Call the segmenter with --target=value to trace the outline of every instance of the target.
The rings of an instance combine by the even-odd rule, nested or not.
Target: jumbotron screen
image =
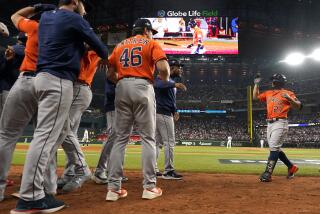
[[[170,18],[148,18],[151,22],[154,29],[158,31],[158,33],[154,35],[154,39],[160,43],[166,54],[238,54],[238,17],[208,17],[202,18],[176,17]]]

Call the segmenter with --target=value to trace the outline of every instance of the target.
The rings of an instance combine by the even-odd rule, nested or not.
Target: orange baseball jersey
[[[100,60],[99,56],[93,51],[87,51],[83,56],[80,63],[80,71],[78,79],[85,82],[89,85],[91,86],[91,85],[98,63]]]
[[[286,118],[291,106],[289,102],[286,98],[283,97],[284,94],[288,94],[291,98],[296,99],[297,99],[294,93],[290,91],[283,89],[279,90],[269,90],[262,93],[258,95],[259,100],[267,103],[267,117],[268,119],[277,118]]]
[[[193,40],[193,44],[196,45],[198,45],[200,39],[200,44],[202,41],[203,37],[203,33],[201,29],[197,26],[194,28]]]
[[[23,18],[19,20],[18,25],[18,29],[23,32],[27,34],[27,40],[25,50],[25,56],[23,61],[20,67],[20,71],[30,71],[35,72],[36,70],[38,55],[38,24],[36,21],[28,19]]]
[[[109,58],[109,62],[112,67],[115,67],[118,73],[118,78],[121,79],[124,77],[128,76],[146,78],[153,82],[154,79],[154,74],[155,66],[156,62],[162,59],[166,59],[166,55],[160,46],[156,41],[148,39],[147,37],[141,35],[137,35],[124,40],[116,46]]]

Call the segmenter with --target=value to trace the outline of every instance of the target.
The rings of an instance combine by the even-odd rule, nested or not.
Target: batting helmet
[[[287,79],[283,74],[277,73],[275,74],[270,78],[273,83],[278,85],[280,86],[284,86],[287,81]]]

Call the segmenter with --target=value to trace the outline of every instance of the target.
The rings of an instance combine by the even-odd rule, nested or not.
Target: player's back
[[[157,49],[159,45],[153,40],[151,40],[141,35],[137,35],[124,40],[118,44],[110,58],[110,62],[116,67],[118,74],[118,78],[121,79],[125,77],[139,77],[148,79],[153,81],[153,75],[155,67],[155,63],[158,59]],[[161,55],[162,58],[162,52]]]

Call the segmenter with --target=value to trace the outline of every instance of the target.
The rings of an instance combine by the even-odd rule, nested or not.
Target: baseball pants
[[[37,101],[34,86],[34,77],[27,76],[23,76],[22,72],[11,89],[7,97],[7,99],[4,105],[0,121],[0,161],[1,165],[0,170],[0,190],[4,190],[6,186],[6,181],[8,174],[9,168],[11,164],[12,159],[14,150],[17,142],[19,138],[22,134],[24,129],[28,124],[36,113],[37,109]]]
[[[283,141],[287,134],[289,128],[288,127],[288,121],[285,119],[279,119],[279,120],[272,123],[268,123],[267,130],[267,138],[270,150],[271,151],[281,151],[281,148],[283,144]]]
[[[100,156],[95,173],[98,174],[105,173],[107,170],[108,163],[110,158],[110,154],[113,147],[116,136],[115,123],[115,111],[110,111],[106,113],[107,123],[108,140],[103,146]]]
[[[81,117],[84,112],[89,106],[91,102],[92,98],[92,94],[91,89],[87,85],[80,83],[75,82],[73,89],[73,99],[69,114],[70,124],[71,129],[66,138],[62,144],[62,148],[64,149],[67,158],[67,162],[65,166],[64,175],[66,177],[72,177],[76,175],[78,176],[87,175],[91,175],[90,170],[87,164],[79,142],[77,136],[77,134],[81,119]]]
[[[1,117],[2,110],[3,110],[6,99],[9,93],[9,91],[5,90],[3,90],[0,94],[0,115]]]
[[[20,191],[20,197],[26,201],[34,201],[45,197],[44,189],[43,185],[44,181],[44,174],[52,153],[57,149],[58,139],[68,116],[72,101],[73,93],[73,85],[72,81],[59,78],[48,73],[42,73],[38,74],[34,79],[35,94],[38,101],[38,105],[37,124],[32,141],[28,150],[24,167]]]
[[[134,122],[137,126],[142,140],[142,160],[143,178],[144,176],[143,185],[144,188],[154,188],[156,185],[156,169],[155,171],[156,157],[155,128],[156,124],[155,95],[153,85],[144,79],[130,78],[124,78],[117,83],[116,90],[115,104],[116,110],[116,138],[110,155],[108,182],[108,189],[115,190],[119,190],[121,187],[121,179],[123,175],[123,166],[125,149],[130,137],[131,132]]]
[[[174,157],[174,152],[175,140],[174,121],[173,117],[161,114],[156,114],[156,142],[157,148],[156,146],[157,152],[157,159],[158,159],[160,151],[160,150],[164,145],[165,163],[164,173],[175,170],[174,169],[173,163]]]

